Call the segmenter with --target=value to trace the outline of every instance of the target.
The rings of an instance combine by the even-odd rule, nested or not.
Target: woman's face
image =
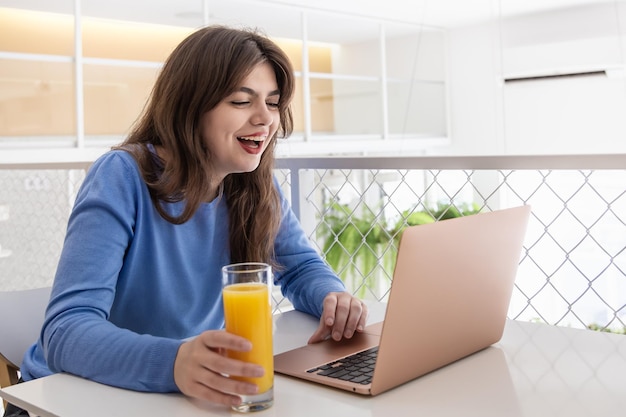
[[[236,90],[224,99],[214,108],[203,115],[201,121],[201,134],[213,157],[212,162],[214,172],[220,181],[230,173],[250,172],[258,167],[262,155],[279,126],[280,121],[279,108],[280,95],[274,71],[269,63],[261,63],[255,67]]]

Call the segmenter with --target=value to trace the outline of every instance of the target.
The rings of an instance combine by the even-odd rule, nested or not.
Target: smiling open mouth
[[[238,142],[239,141],[245,146],[252,148],[256,148],[260,147],[263,143],[265,138],[263,137],[237,137]]]

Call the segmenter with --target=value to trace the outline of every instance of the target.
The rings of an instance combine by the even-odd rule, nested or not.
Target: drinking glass
[[[227,351],[228,356],[236,359],[261,365],[266,372],[262,377],[256,378],[232,376],[232,378],[253,383],[259,387],[259,393],[255,395],[240,395],[242,402],[239,406],[232,406],[234,410],[241,412],[257,411],[269,408],[273,403],[273,379],[274,379],[271,292],[272,277],[271,266],[264,263],[242,263],[227,265],[222,268],[223,292],[223,299],[226,331],[248,339],[252,344],[252,350],[247,352],[233,351]]]

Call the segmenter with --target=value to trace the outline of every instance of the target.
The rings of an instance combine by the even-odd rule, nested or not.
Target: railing
[[[538,320],[552,324],[576,327],[595,327],[621,331],[626,321],[626,155],[569,155],[565,156],[526,156],[366,158],[287,158],[278,160],[276,174],[311,240],[343,279],[350,290],[364,298],[385,300],[392,281],[392,264],[398,232],[408,223],[491,210],[525,204],[532,205],[532,213],[508,317],[523,320]],[[67,220],[77,190],[84,177],[89,162],[79,158],[66,163],[61,160],[8,162],[0,159],[0,183],[4,192],[0,200],[0,285],[5,289],[43,286],[51,283],[63,240]],[[450,242],[450,256],[463,249]]]
[[[396,158],[304,158],[279,160],[277,166],[282,171],[284,188],[289,191],[293,208],[311,239],[344,279],[351,290],[364,298],[385,299],[392,281],[390,262],[396,249],[396,237],[399,230],[412,220],[423,221],[424,216],[439,219],[454,215],[531,204],[532,213],[508,317],[525,320],[537,320],[559,325],[608,329],[623,331],[626,318],[626,155],[565,155],[559,156],[416,157]],[[450,260],[454,260],[454,252],[464,250],[450,241]]]

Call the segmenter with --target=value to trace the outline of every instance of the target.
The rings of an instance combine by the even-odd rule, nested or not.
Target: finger
[[[210,372],[204,374],[205,378],[196,381],[191,391],[185,394],[198,398],[202,398],[214,402],[227,405],[236,405],[240,403],[240,395],[253,395],[258,394],[258,386],[254,384],[236,380],[217,374]]]
[[[351,338],[354,334],[358,327],[360,322],[361,316],[363,312],[363,304],[357,297],[352,297],[350,301],[348,318],[347,318],[343,334],[343,337],[347,338]]]
[[[335,310],[335,318],[331,336],[334,340],[339,341],[343,337],[346,326],[350,313],[351,304],[352,296],[348,293],[340,293],[336,298],[337,302]]]
[[[239,396],[218,391],[200,382],[195,382],[184,394],[190,397],[197,398],[220,404],[227,405],[236,405],[241,402]]]
[[[236,335],[226,332],[205,332],[199,336],[200,340],[206,347],[203,351],[203,357],[198,360],[205,368],[215,372],[234,376],[253,377],[260,377],[264,375],[264,368],[259,365],[230,358],[226,355],[221,353],[225,350],[244,352],[251,350],[252,344],[246,339]]]
[[[309,344],[316,343],[320,342],[327,339],[330,335],[332,327],[327,326],[324,322],[324,318],[321,318],[317,329],[309,339],[307,343]]]
[[[214,344],[221,346],[238,346],[241,342],[237,336],[211,331],[218,334],[212,335],[206,332],[190,342],[182,344],[175,364],[175,380],[181,391],[188,396],[206,399],[213,402],[230,405],[239,403],[238,395],[253,395],[258,393],[258,386],[248,381],[242,381],[237,377],[252,378],[262,377],[265,373],[263,367],[231,358],[219,353],[219,349],[210,345]],[[244,347],[250,343],[243,343]]]
[[[262,377],[265,373],[264,368],[260,365],[248,362],[241,361],[217,354],[214,356],[207,360],[204,365],[206,369],[218,374],[241,377],[257,378]]]
[[[360,317],[357,326],[357,331],[360,332],[364,331],[365,327],[366,326],[369,313],[369,309],[365,303],[361,302],[362,309]]]
[[[328,326],[333,326],[336,320],[336,309],[338,301],[337,298],[338,298],[337,293],[330,293],[325,297],[323,302],[322,323]]]
[[[344,337],[349,338],[353,336],[355,332],[362,332],[364,329],[366,324],[368,312],[367,306],[360,300],[354,297],[350,309],[350,315],[346,324],[346,328],[344,332]]]
[[[199,335],[198,339],[208,348],[215,351],[224,349],[244,352],[252,350],[252,344],[249,340],[234,334],[223,331],[206,331]]]
[[[237,395],[223,393],[200,385],[203,388],[198,395],[190,395],[195,398],[199,398],[217,404],[221,404],[227,406],[238,406],[242,403],[242,398]]]
[[[312,336],[308,339],[308,344],[315,343],[325,340],[331,336],[332,327],[336,321],[336,317],[335,317],[338,300],[338,295],[342,293],[330,293],[324,298],[322,315],[318,327]]]

